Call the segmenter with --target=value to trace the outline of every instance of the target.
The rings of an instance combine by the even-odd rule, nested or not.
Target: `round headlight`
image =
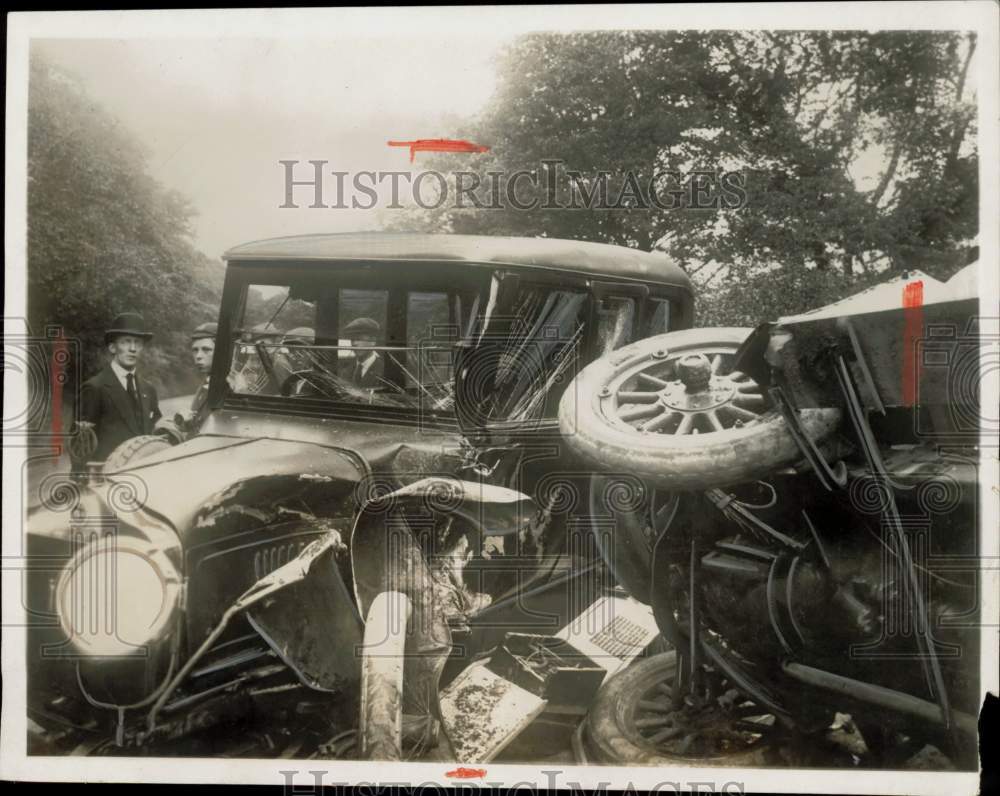
[[[64,571],[57,590],[58,613],[63,630],[72,644],[83,654],[94,656],[145,656],[148,645],[162,636],[168,627],[179,597],[180,581],[178,573],[164,553],[137,540],[123,540],[108,536],[91,544],[76,555]]]

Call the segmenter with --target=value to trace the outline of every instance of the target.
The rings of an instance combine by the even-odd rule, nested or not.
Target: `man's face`
[[[114,360],[125,370],[131,370],[135,368],[144,347],[144,338],[128,335],[124,335],[115,338],[108,346]]]
[[[376,339],[374,335],[367,333],[358,333],[352,339],[352,346],[358,348],[372,348],[376,343]]]
[[[192,341],[191,348],[194,365],[202,375],[207,375],[211,372],[215,343],[212,338],[203,338]]]

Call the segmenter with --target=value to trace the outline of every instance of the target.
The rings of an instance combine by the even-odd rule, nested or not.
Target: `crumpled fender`
[[[385,565],[398,559],[388,557],[389,541],[395,538],[397,529],[401,527],[412,540],[408,528],[393,521],[392,512],[404,509],[409,513],[427,514],[444,513],[462,517],[480,528],[487,536],[505,536],[517,534],[535,511],[535,504],[531,497],[512,489],[444,476],[432,476],[410,484],[388,494],[374,497],[364,503],[355,519],[350,544],[355,593],[361,616],[365,615],[373,600],[379,593],[390,589],[403,590],[394,578],[417,577],[419,570],[395,573]]]
[[[336,648],[339,641],[322,617],[313,631],[297,638],[294,633],[302,627],[281,621],[288,614],[281,610],[269,614],[268,609],[278,605],[294,605],[296,596],[302,596],[297,590],[315,591],[313,577],[322,576],[324,570],[334,569],[333,575],[339,582],[339,576],[332,564],[331,557],[343,544],[339,534],[333,530],[311,543],[295,558],[259,579],[225,610],[220,620],[198,648],[160,692],[147,716],[148,733],[155,730],[157,716],[175,690],[187,677],[197,663],[222,635],[232,620],[241,613],[256,609],[258,613],[257,625],[264,629],[263,637],[293,669],[307,685],[325,690],[322,675],[303,668],[301,662],[308,659],[307,653],[315,652],[317,646],[308,642],[318,640]],[[342,684],[338,681],[332,681],[335,687]],[[290,638],[298,644],[288,643]]]
[[[362,637],[362,623],[349,590],[341,577],[336,560],[347,553],[338,531],[330,530],[323,538],[305,548],[299,556],[283,567],[285,582],[280,591],[257,602],[248,610],[248,621],[274,651],[297,675],[306,686],[319,691],[338,692],[357,683],[360,678],[360,659],[357,653]]]
[[[447,477],[434,476],[422,479],[390,493],[367,501],[357,515],[351,537],[350,546],[355,593],[361,616],[366,616],[372,602],[380,592],[393,590],[403,592],[412,602],[412,614],[407,628],[404,673],[403,713],[410,715],[438,715],[437,695],[439,678],[452,646],[451,635],[442,606],[438,602],[430,567],[412,531],[410,522],[440,514],[463,517],[479,527],[487,536],[515,535],[534,514],[535,504],[528,496],[511,489]]]

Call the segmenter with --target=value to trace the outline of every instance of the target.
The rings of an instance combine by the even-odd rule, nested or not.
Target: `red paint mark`
[[[409,141],[388,141],[388,146],[401,147],[408,147],[410,151],[410,162],[414,162],[414,157],[417,151],[438,152],[452,152],[483,153],[489,151],[489,147],[478,145],[465,140],[443,139],[420,139]]]
[[[59,439],[62,433],[62,397],[63,385],[66,379],[65,368],[68,360],[67,345],[61,329],[59,330],[53,346],[50,369],[51,406],[51,429],[53,437],[53,452],[57,457],[61,452],[61,445]]]
[[[902,354],[903,358],[901,384],[903,405],[914,406],[917,396],[917,389],[921,368],[918,360],[917,341],[923,336],[923,284],[921,280],[904,285],[901,305],[904,310],[904,321]]]
[[[484,778],[486,775],[486,769],[460,767],[446,773],[445,776],[451,778],[469,779],[474,778]]]

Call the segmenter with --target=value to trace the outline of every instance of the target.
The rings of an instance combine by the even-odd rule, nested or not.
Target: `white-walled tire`
[[[766,394],[747,375],[731,370],[736,351],[752,330],[742,328],[699,328],[665,334],[632,343],[588,365],[566,389],[559,407],[560,430],[570,446],[586,458],[609,471],[640,475],[667,489],[701,490],[755,479],[801,458],[801,453],[782,416]],[[806,435],[817,442],[835,431],[841,415],[838,408],[801,409],[799,418]]]

